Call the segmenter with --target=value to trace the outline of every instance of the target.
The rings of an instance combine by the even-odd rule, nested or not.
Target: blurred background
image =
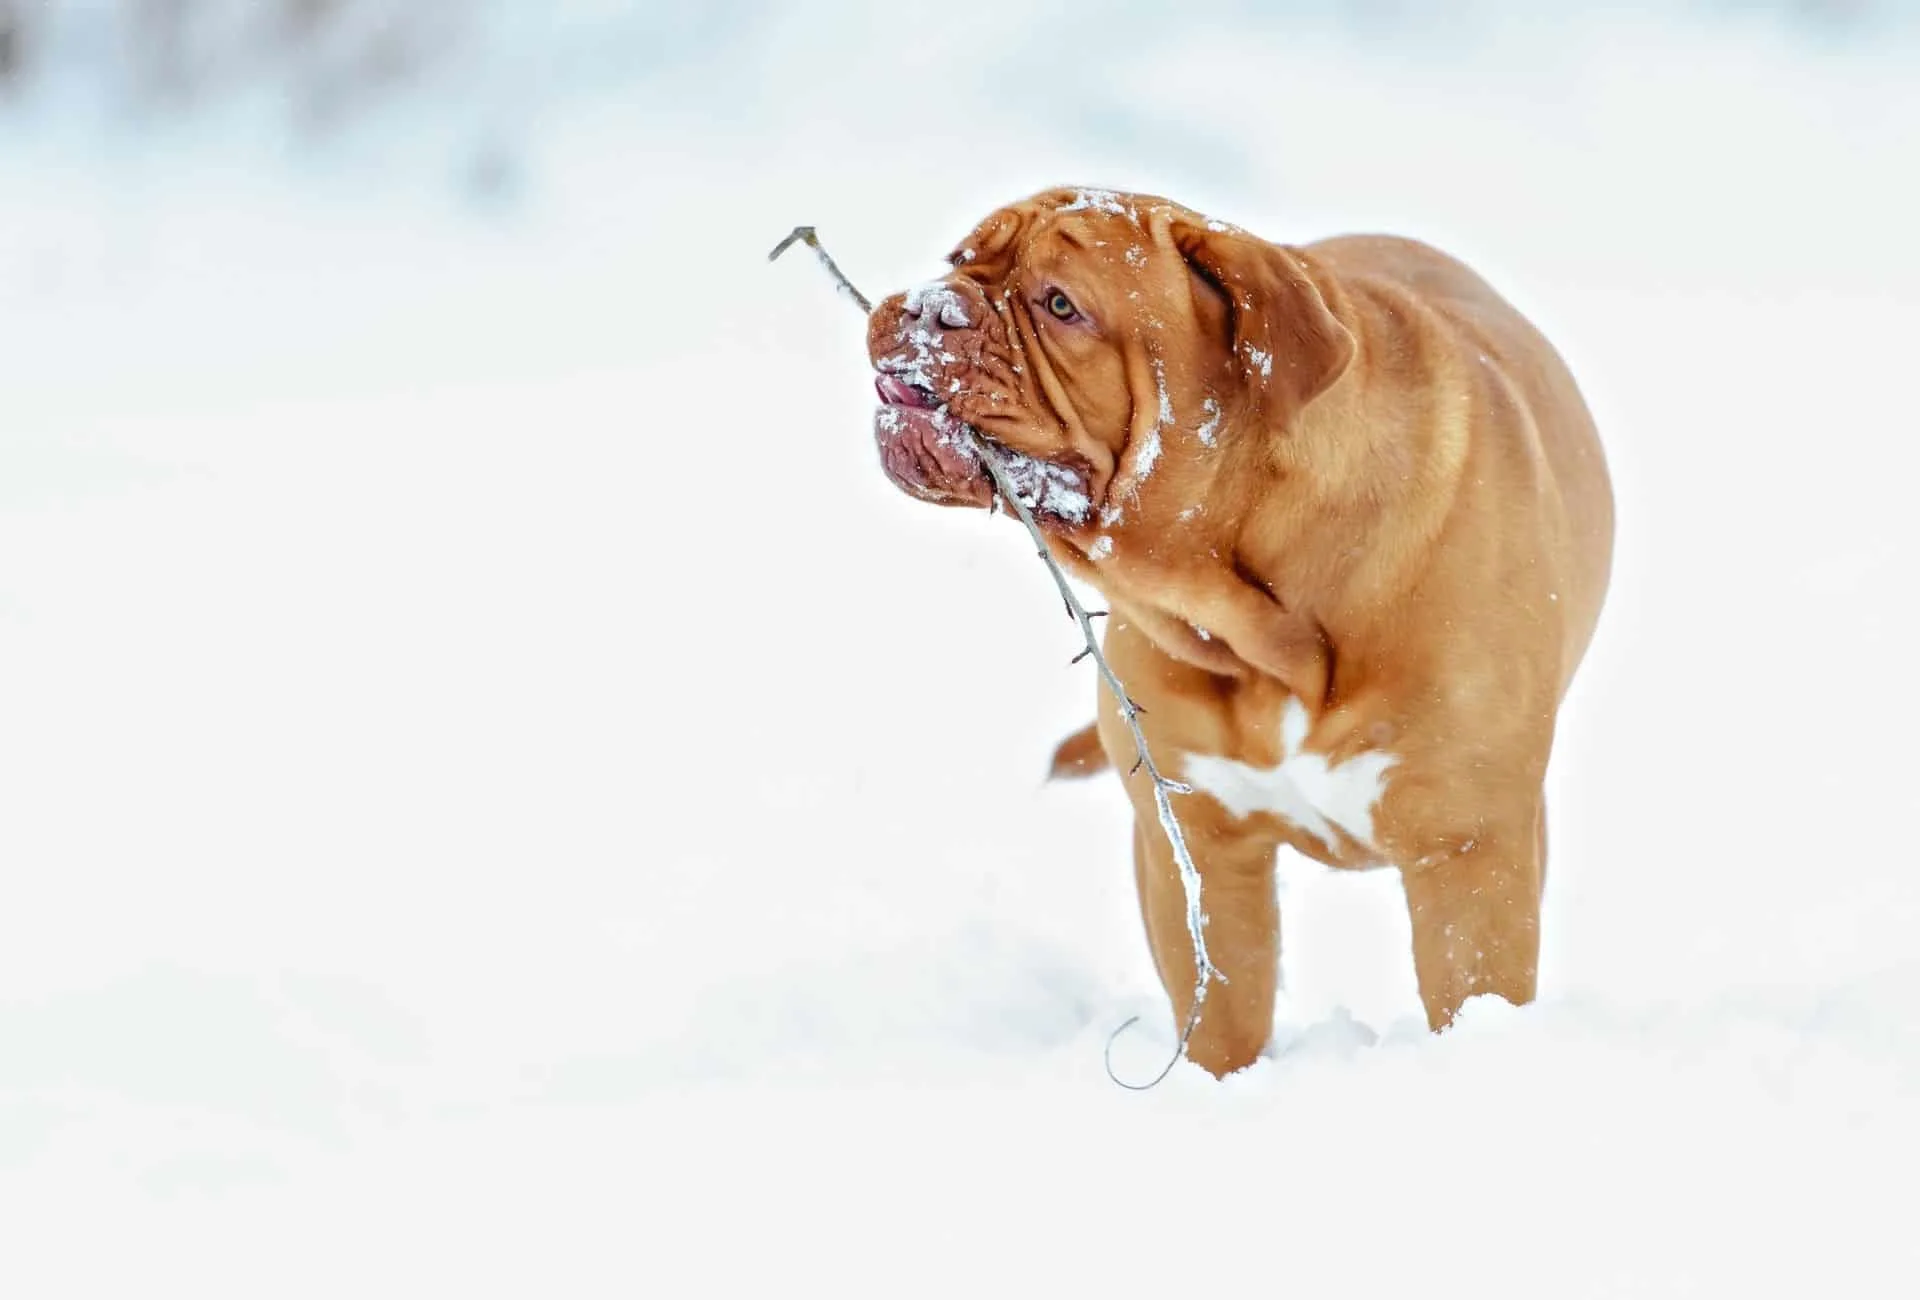
[[[1538,1188],[1462,1287],[1511,1294],[1557,1268],[1556,1294],[1879,1286],[1919,1266],[1867,1176],[1918,1155],[1920,873],[1904,829],[1920,710],[1913,360],[1920,285],[1920,6],[1898,0],[1173,3],[618,3],[613,0],[0,0],[0,1220],[19,1228],[0,1265],[9,1295],[107,1294],[129,1278],[196,1278],[197,1294],[335,1294],[346,1285],[612,1291],[692,1260],[774,1284],[810,1263],[872,1282],[1009,1237],[1064,1278],[1145,1284],[1159,1265],[1106,1246],[1135,1185],[1204,1169],[1260,1240],[1285,1223],[1282,1280],[1350,1284],[1352,1260],[1437,1295],[1456,1226],[1426,1212]],[[1117,1065],[1151,1074],[1168,1029],[1133,905],[1125,805],[1113,783],[1043,788],[1050,746],[1090,717],[1093,683],[1033,557],[1004,520],[916,506],[877,473],[861,324],[804,257],[766,265],[774,241],[809,222],[869,295],[916,283],[986,210],[1061,182],[1155,191],[1282,241],[1376,229],[1428,239],[1479,268],[1561,347],[1596,411],[1615,474],[1621,527],[1611,604],[1563,719],[1550,790],[1553,854],[1541,1003],[1434,1040],[1420,1032],[1397,881],[1283,866],[1288,989],[1272,1057],[1224,1089],[1178,1071],[1149,1103],[1117,1094],[1098,1064],[1108,1030],[1144,1012]],[[885,1244],[854,1260],[824,1255],[856,1219]]]

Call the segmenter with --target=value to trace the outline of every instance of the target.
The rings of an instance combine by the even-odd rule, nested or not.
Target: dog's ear
[[[1191,270],[1225,299],[1226,343],[1232,354],[1234,370],[1243,377],[1253,411],[1271,427],[1284,428],[1301,409],[1340,378],[1354,358],[1355,342],[1347,328],[1333,315],[1300,253],[1196,216],[1174,220],[1170,233]]]

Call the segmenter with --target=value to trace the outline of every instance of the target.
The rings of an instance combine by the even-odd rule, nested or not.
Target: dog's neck
[[[1378,352],[1360,351],[1344,374],[1281,429],[1257,427],[1246,409],[1231,413],[1218,431],[1217,451],[1174,457],[1149,479],[1113,496],[1074,544],[1055,547],[1068,569],[1100,589],[1167,654],[1224,677],[1276,674],[1315,708],[1337,693],[1333,663],[1365,648],[1377,617],[1419,578],[1456,494],[1467,452],[1465,418],[1448,419],[1432,395],[1461,392],[1444,359],[1424,355],[1404,337],[1403,314],[1422,309],[1330,282],[1322,287],[1329,305],[1357,339],[1376,341]],[[1303,647],[1289,672],[1260,667],[1230,648],[1234,640],[1235,590],[1266,611],[1263,632],[1293,638]],[[1135,517],[1154,520],[1167,537],[1139,533]],[[1324,651],[1310,648],[1316,633]]]
[[[1290,607],[1307,611],[1336,635],[1364,631],[1376,611],[1417,581],[1457,493],[1467,454],[1468,427],[1463,401],[1450,411],[1443,402],[1462,390],[1445,358],[1424,353],[1407,324],[1407,314],[1427,309],[1363,287],[1348,287],[1323,271],[1322,291],[1335,314],[1362,343],[1347,371],[1281,429],[1251,430],[1240,473],[1249,476],[1243,487],[1223,481],[1218,488],[1246,504],[1234,515],[1233,562]]]

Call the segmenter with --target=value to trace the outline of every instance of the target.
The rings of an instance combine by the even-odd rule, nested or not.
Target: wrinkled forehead
[[[1064,189],[1047,191],[998,210],[981,222],[949,255],[950,265],[986,280],[1003,279],[1017,269],[1042,270],[1075,253],[1104,249],[1116,256],[1148,242],[1150,223],[1171,216],[1171,205],[1162,200],[1098,189]]]

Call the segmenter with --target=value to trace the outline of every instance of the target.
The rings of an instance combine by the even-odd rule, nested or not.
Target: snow
[[[908,383],[930,391],[935,390],[939,364],[951,362],[955,356],[944,348],[944,334],[935,326],[944,324],[948,315],[947,305],[943,302],[938,305],[932,322],[925,317],[902,316],[894,337],[902,347],[879,359],[882,368],[905,379]]]
[[[1148,432],[1142,440],[1135,459],[1133,485],[1136,489],[1144,480],[1150,476],[1157,463],[1163,448],[1161,437],[1157,429]]]
[[[1202,401],[1203,422],[1195,429],[1196,436],[1202,445],[1210,447],[1215,446],[1218,429],[1224,413],[1217,399],[1208,397]]]
[[[1003,471],[1015,497],[1031,510],[1054,515],[1071,523],[1083,523],[1092,508],[1085,481],[1078,471],[1051,461],[1041,460],[1009,448],[1001,448],[1000,453]]]
[[[935,431],[935,442],[952,450],[968,463],[977,462],[978,454],[971,432],[966,424],[954,417],[946,407],[942,406],[932,411],[932,421]]]
[[[1901,432],[1920,275],[1910,143],[1920,126],[1912,28],[1807,31],[1761,15],[1558,12],[1551,30],[1501,0],[1379,33],[1283,10],[1185,8],[1156,35],[990,0],[967,23],[916,26],[851,3],[650,20],[632,47],[595,48],[592,5],[561,24],[529,4],[429,96],[395,98],[337,137],[303,138],[263,91],[141,126],[69,68],[0,108],[0,864],[0,1287],[9,1295],[769,1294],[823,1276],[846,1296],[1226,1292],[1449,1296],[1903,1295],[1920,1266],[1900,1174],[1920,1159],[1920,871],[1896,827],[1911,798],[1920,521],[1907,503],[1920,453]],[[1049,581],[1011,520],[912,502],[878,471],[862,324],[808,258],[763,256],[799,220],[871,295],[919,282],[993,204],[1080,175],[1172,197],[1269,235],[1399,230],[1457,252],[1514,298],[1567,353],[1605,433],[1622,503],[1614,596],[1559,727],[1541,1001],[1474,1004],[1446,1036],[1422,1031],[1396,882],[1283,864],[1288,986],[1269,1058],[1222,1084],[1185,1065],[1145,1096],[1114,1089],[1100,1065],[1109,1032],[1122,1078],[1157,1070],[1173,1034],[1138,925],[1124,802],[1114,780],[1043,787],[1051,745],[1091,717],[1093,682]],[[476,207],[460,181],[473,146],[503,137],[521,183]],[[878,80],[939,86],[939,112],[875,111]],[[1786,703],[1818,721],[1813,754],[1776,729]],[[1139,85],[1208,87],[1138,103]]]
[[[1153,472],[1163,451],[1161,429],[1171,426],[1174,418],[1163,363],[1157,359],[1153,362],[1158,398],[1155,425],[1137,439],[1138,446],[1130,451],[1130,461],[1110,492],[1108,502],[1102,506],[1100,517],[1102,524],[1113,525],[1122,519],[1122,500],[1136,500],[1140,489]]]
[[[955,290],[943,282],[936,281],[914,287],[907,292],[905,302],[907,312],[914,315],[931,312],[940,325],[948,329],[966,328],[971,323],[963,301]]]
[[[1065,213],[1087,210],[1097,211],[1113,215],[1130,216],[1134,215],[1114,191],[1098,189],[1081,189],[1076,191],[1073,199],[1059,207],[1058,212]]]

